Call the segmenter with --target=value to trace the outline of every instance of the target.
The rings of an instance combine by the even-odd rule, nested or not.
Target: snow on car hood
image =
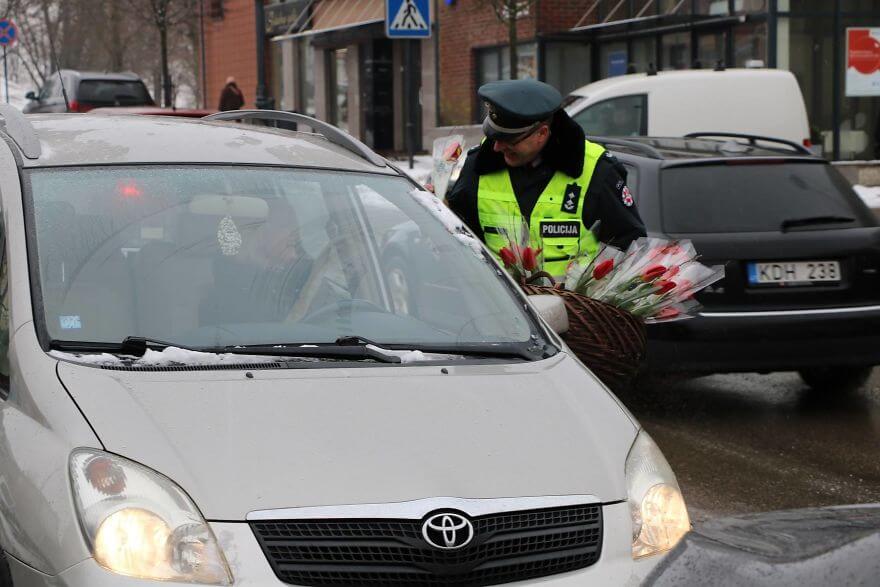
[[[108,450],[144,464],[170,477],[189,493],[209,520],[243,520],[250,511],[307,506],[397,502],[432,497],[486,498],[558,495],[593,495],[603,502],[625,499],[624,462],[638,429],[630,417],[579,362],[564,354],[539,362],[507,365],[389,366],[354,368],[267,369],[263,370],[124,371],[62,361],[57,372]]]

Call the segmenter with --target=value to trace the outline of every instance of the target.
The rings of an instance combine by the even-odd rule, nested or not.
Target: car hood
[[[558,495],[592,495],[603,502],[625,500],[624,462],[638,427],[616,399],[577,361],[564,353],[540,362],[506,365],[390,366],[347,368],[204,370],[119,371],[61,361],[58,374],[107,450],[147,465],[171,478],[190,494],[208,520],[244,520],[251,511],[309,506],[399,502],[431,497],[486,498]]]

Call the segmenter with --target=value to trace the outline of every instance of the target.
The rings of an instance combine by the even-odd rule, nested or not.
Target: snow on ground
[[[856,192],[869,207],[876,209],[880,209],[880,186],[872,186],[854,185],[853,187]]]
[[[8,103],[22,111],[27,101],[25,94],[30,91],[36,91],[32,84],[28,83],[20,83],[9,80],[9,98]],[[6,94],[6,89],[1,78],[0,78],[0,99],[4,104],[7,103]]]
[[[410,169],[408,159],[398,160],[391,161],[420,185],[424,185],[430,181],[430,177],[433,165],[433,160],[432,155],[416,155],[414,158],[414,168]]]

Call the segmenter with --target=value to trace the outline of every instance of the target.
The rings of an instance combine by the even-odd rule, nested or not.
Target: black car
[[[48,76],[42,88],[37,93],[29,91],[25,97],[29,100],[22,111],[26,113],[87,112],[98,107],[141,106],[156,106],[144,83],[137,75],[130,73],[104,73],[69,70],[62,70]],[[62,89],[62,84],[67,96],[66,103]]]
[[[628,182],[650,236],[692,240],[705,265],[724,264],[727,276],[696,296],[703,307],[696,318],[649,326],[648,372],[797,371],[810,387],[837,390],[857,388],[867,380],[874,365],[880,364],[880,226],[877,219],[834,167],[795,143],[737,135],[700,135],[681,138],[592,139],[611,149],[628,170]]]

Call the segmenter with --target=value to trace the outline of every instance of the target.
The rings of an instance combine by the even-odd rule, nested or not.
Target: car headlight
[[[637,559],[661,553],[673,548],[690,529],[690,522],[684,500],[674,474],[658,447],[646,432],[642,430],[638,435],[628,455],[625,468],[629,502],[631,510],[633,534],[632,552],[633,558]]]
[[[100,565],[115,573],[145,579],[219,585],[231,585],[231,572],[211,530],[190,498],[169,479],[150,469],[112,454],[92,449],[77,449],[70,456],[71,481],[76,509],[84,535],[95,559]]]

